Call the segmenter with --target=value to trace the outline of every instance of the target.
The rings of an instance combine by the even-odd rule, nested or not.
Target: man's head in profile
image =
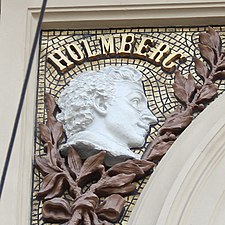
[[[145,143],[145,139],[149,130],[149,126],[156,123],[156,119],[147,106],[147,100],[145,96],[141,79],[143,75],[136,69],[129,66],[114,67],[108,66],[101,70],[81,73],[74,78],[61,94],[58,100],[58,104],[61,112],[57,117],[64,125],[67,137],[67,143],[61,148],[65,148],[69,145],[74,146],[83,159],[96,153],[100,150],[107,150],[106,164],[111,165],[123,161],[128,158],[140,158],[140,156],[132,152],[130,148],[142,147]]]

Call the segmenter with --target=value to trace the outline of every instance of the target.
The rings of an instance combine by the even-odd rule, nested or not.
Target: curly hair
[[[78,75],[72,80],[70,82],[69,86],[66,87],[60,95],[57,103],[61,111],[62,112],[57,115],[57,119],[63,123],[66,134],[68,138],[81,131],[85,130],[89,124],[91,124],[94,119],[93,113],[93,109],[94,99],[97,94],[103,97],[106,102],[107,100],[109,104],[112,103],[114,90],[114,87],[118,81],[122,81],[127,80],[138,84],[140,86],[142,75],[140,71],[130,66],[109,66],[97,71],[84,72]]]

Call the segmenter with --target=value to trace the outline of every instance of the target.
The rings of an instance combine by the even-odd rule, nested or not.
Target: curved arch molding
[[[197,225],[201,224],[208,225],[219,225],[224,223],[225,219],[225,179],[224,175],[225,167],[225,93],[220,96],[203,111],[182,134],[159,164],[143,191],[133,211],[128,224],[131,225],[191,225]]]

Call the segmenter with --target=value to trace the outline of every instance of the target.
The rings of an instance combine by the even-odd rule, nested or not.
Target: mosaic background
[[[83,64],[79,65],[62,75],[57,72],[52,65],[47,62],[47,56],[55,49],[59,48],[64,50],[64,46],[72,42],[79,43],[83,39],[87,39],[92,51],[100,50],[99,39],[99,35],[105,34],[113,34],[116,38],[116,45],[117,51],[120,47],[119,39],[123,33],[134,33],[139,44],[141,35],[148,35],[158,43],[164,42],[169,44],[173,52],[181,51],[186,56],[187,60],[185,63],[178,65],[178,70],[180,70],[182,75],[187,76],[190,72],[195,76],[196,82],[201,82],[195,73],[193,60],[193,56],[200,58],[198,47],[198,38],[199,32],[208,29],[204,27],[192,28],[177,28],[148,28],[126,29],[83,30],[53,31],[42,31],[40,43],[39,69],[37,79],[37,103],[35,131],[35,139],[34,154],[41,155],[45,154],[43,146],[39,138],[37,127],[38,123],[44,123],[46,119],[44,96],[45,92],[49,93],[57,99],[59,95],[66,85],[78,74],[84,71],[94,70],[98,70],[108,65],[133,65],[143,73],[143,82],[146,96],[147,96],[149,108],[158,119],[158,124],[151,128],[144,147],[140,149],[133,149],[137,153],[142,154],[148,144],[156,135],[159,128],[163,123],[167,115],[172,112],[178,103],[173,93],[172,85],[174,82],[174,74],[169,74],[161,70],[161,67],[157,67],[143,60],[132,58],[120,58],[102,59],[90,62],[87,58]],[[38,192],[40,188],[42,180],[41,174],[34,168],[33,173],[32,208],[31,219],[31,225],[47,225],[48,223],[43,222],[41,213],[42,205],[36,198]],[[119,224],[127,224],[127,222],[133,207],[146,183],[148,180],[148,177],[137,183],[137,194],[126,198],[127,203]],[[225,27],[213,27],[220,33],[223,43],[225,43]],[[225,81],[218,81],[219,89],[219,94],[225,90]]]

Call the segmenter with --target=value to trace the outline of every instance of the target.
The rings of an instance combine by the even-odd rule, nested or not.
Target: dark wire
[[[19,103],[14,124],[10,141],[6,157],[2,174],[1,178],[0,189],[0,200],[3,191],[5,180],[7,173],[10,160],[14,143],[21,114],[25,96],[30,75],[34,57],[41,29],[41,26],[44,15],[47,2],[47,0],[43,0],[40,14],[39,18],[35,35],[33,44],[29,60],[25,77],[23,85]]]

